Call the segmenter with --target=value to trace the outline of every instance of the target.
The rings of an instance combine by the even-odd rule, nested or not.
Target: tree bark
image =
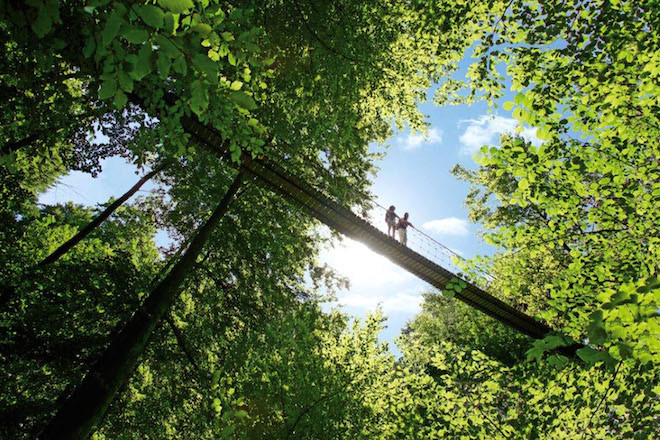
[[[84,238],[104,221],[118,208],[131,197],[148,181],[155,175],[168,166],[165,162],[141,178],[138,182],[119,198],[112,203],[108,207],[89,223],[73,237],[61,245],[53,252],[36,265],[35,268],[42,267],[52,263],[56,261]]]
[[[229,207],[242,182],[242,173],[240,172],[206,223],[199,228],[189,247],[169,273],[155,287],[127,324],[121,329],[83,379],[39,436],[40,440],[81,440],[89,438],[103,418],[122,385],[127,381],[137,364],[156,326],[170,308],[186,276],[194,264],[212,230],[217,226]]]
[[[19,140],[12,142],[6,142],[0,149],[0,156],[8,155],[35,142],[44,132],[40,131],[35,134],[31,135]]]

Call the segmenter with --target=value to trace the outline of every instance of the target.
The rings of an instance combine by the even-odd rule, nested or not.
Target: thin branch
[[[620,361],[611,380],[605,393],[592,413],[589,420],[585,426],[585,429],[583,434],[582,439],[584,439],[586,435],[588,430],[591,435],[591,423],[594,417],[597,413],[600,407],[608,396],[611,390],[615,380],[617,376],[623,361]]]
[[[312,29],[307,20],[297,0],[294,0],[294,6],[301,18],[305,27],[312,37],[318,41],[325,49],[349,61],[357,63],[363,63],[364,61],[349,56],[329,45]]]
[[[201,370],[192,353],[185,342],[185,340],[181,331],[176,325],[172,318],[171,314],[168,314],[164,317],[172,330],[176,340],[177,340],[177,343],[186,356],[188,360],[197,372],[200,372]]]
[[[511,6],[513,4],[514,0],[510,0],[506,7],[505,8],[502,14],[494,24],[493,27],[493,35],[499,24],[501,22],[502,22],[506,14],[506,13]]]
[[[302,419],[303,417],[317,406],[323,401],[328,399],[338,394],[344,390],[338,390],[330,394],[327,394],[317,399],[313,404],[302,411],[298,416],[291,427],[288,431],[285,439],[288,440],[294,432],[297,425]]]
[[[481,415],[485,419],[507,439],[511,438],[510,437],[510,436],[505,433],[489,416],[484,413],[478,405],[475,405],[472,399],[468,393],[465,394],[471,405],[477,409]]]
[[[361,59],[348,55],[326,43],[312,28],[306,18],[297,0],[294,0],[294,6],[301,18],[304,26],[311,36],[321,44],[326,50],[339,56],[353,63],[370,65],[382,71],[386,75],[394,79],[398,78],[387,70],[392,70],[386,67],[382,67],[370,61]]]
[[[145,183],[158,173],[167,167],[168,164],[165,162],[144,176],[131,188],[96,217],[73,237],[65,242],[54,251],[34,267],[42,267],[55,262],[78,243],[82,240],[97,227],[107,219],[118,208],[136,192]]]

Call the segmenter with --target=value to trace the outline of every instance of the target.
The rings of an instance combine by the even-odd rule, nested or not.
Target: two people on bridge
[[[399,240],[405,247],[407,244],[407,227],[410,226],[415,227],[408,221],[409,215],[406,211],[403,217],[399,217],[395,212],[396,207],[392,205],[387,211],[385,217],[385,221],[388,226],[388,236],[391,236],[391,238],[395,239],[395,232],[398,231]]]

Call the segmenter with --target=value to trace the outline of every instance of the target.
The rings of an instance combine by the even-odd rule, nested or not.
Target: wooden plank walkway
[[[346,208],[299,179],[278,164],[268,159],[246,157],[240,167],[246,174],[255,177],[260,184],[300,206],[307,212],[331,228],[357,241],[363,243],[375,252],[383,255],[399,266],[439,289],[443,289],[450,281],[458,276],[394,240]],[[547,325],[521,312],[466,280],[466,287],[459,293],[455,293],[457,298],[503,323],[533,338],[542,338],[553,330]],[[224,156],[228,156],[228,146],[216,131],[192,118],[182,117],[183,128],[198,141]]]

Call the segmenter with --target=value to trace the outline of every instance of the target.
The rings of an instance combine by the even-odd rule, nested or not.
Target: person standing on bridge
[[[385,221],[388,227],[388,236],[391,236],[392,239],[395,239],[395,234],[397,222],[396,218],[397,216],[395,213],[395,206],[392,205],[386,212],[385,217]]]
[[[399,241],[405,246],[407,246],[407,226],[414,226],[408,221],[409,215],[406,211],[402,219],[401,217],[397,224],[397,228],[399,235]]]

